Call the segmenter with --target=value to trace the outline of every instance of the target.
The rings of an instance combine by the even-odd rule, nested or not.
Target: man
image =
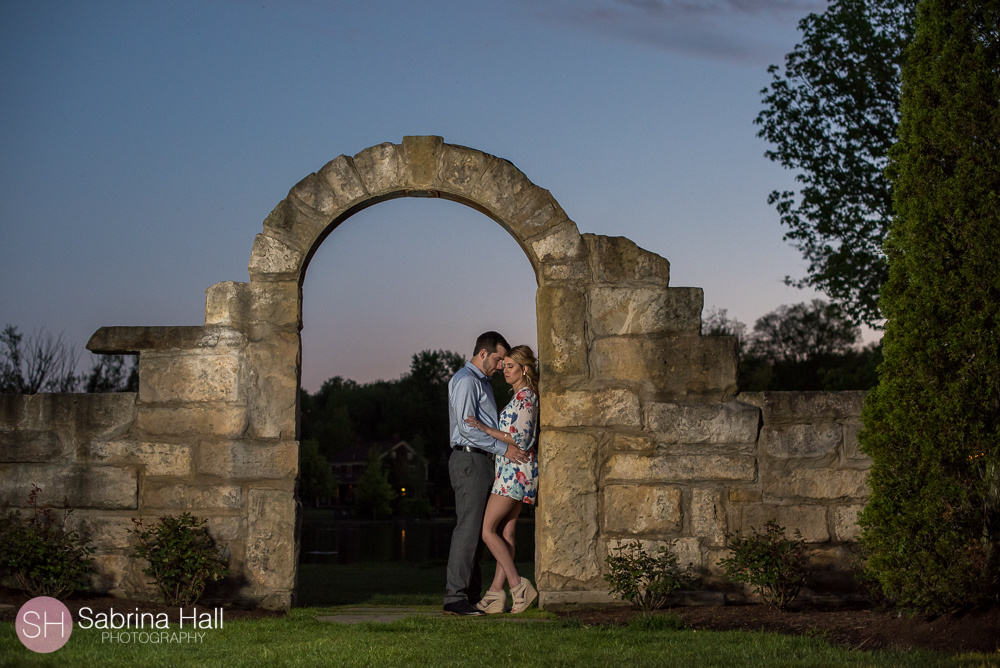
[[[452,537],[448,563],[444,615],[475,616],[485,614],[474,606],[481,598],[482,580],[479,562],[484,545],[481,534],[484,512],[494,479],[494,455],[502,455],[521,464],[529,457],[515,445],[507,445],[466,424],[465,417],[472,416],[493,429],[498,429],[497,409],[489,379],[500,367],[510,347],[501,334],[491,331],[478,336],[472,359],[454,375],[449,384],[449,417],[452,453],[449,462],[450,480],[455,491],[457,522]]]

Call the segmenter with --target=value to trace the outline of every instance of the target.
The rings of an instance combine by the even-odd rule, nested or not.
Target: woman
[[[513,602],[512,613],[518,613],[528,608],[537,597],[537,591],[527,579],[519,577],[514,564],[514,527],[523,503],[534,504],[537,497],[538,466],[535,453],[538,437],[538,385],[537,362],[531,347],[521,345],[512,348],[503,362],[504,379],[512,386],[514,397],[502,412],[499,419],[500,430],[491,429],[470,415],[465,421],[471,426],[507,444],[516,444],[521,450],[529,452],[529,461],[524,464],[517,464],[502,456],[496,456],[494,485],[485,511],[482,533],[482,537],[497,561],[495,577],[486,594],[476,606],[488,614],[503,612],[506,600],[504,589],[505,580],[510,586]]]

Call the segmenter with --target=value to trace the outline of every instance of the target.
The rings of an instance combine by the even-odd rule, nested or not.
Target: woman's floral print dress
[[[530,460],[523,464],[516,464],[500,454],[496,456],[495,477],[492,493],[509,497],[527,504],[535,504],[537,497],[537,488],[538,468],[536,450],[538,435],[538,395],[526,386],[519,390],[502,412],[499,418],[499,430],[512,434],[516,445],[523,451],[529,451]]]

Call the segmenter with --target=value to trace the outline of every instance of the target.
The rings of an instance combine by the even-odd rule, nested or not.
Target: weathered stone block
[[[35,395],[37,397],[51,396],[55,402],[69,401],[72,411],[72,432],[77,442],[93,439],[104,439],[117,438],[128,431],[136,417],[136,393],[105,393],[97,394]]]
[[[544,285],[557,282],[576,283],[587,280],[589,280],[589,268],[588,264],[581,260],[577,259],[563,263],[552,263],[548,262],[541,264],[539,269],[540,285]]]
[[[255,585],[260,588],[284,589],[290,591],[294,588],[295,556],[294,544],[295,522],[295,503],[292,493],[278,490],[250,489],[248,496],[248,522],[246,564]]]
[[[103,354],[135,354],[145,351],[190,350],[199,349],[236,350],[246,343],[246,336],[240,331],[230,327],[215,325],[199,326],[137,327],[101,327],[91,338],[87,345],[87,349],[93,352]],[[101,394],[99,395],[72,395],[75,396],[116,396],[116,394]]]
[[[614,454],[606,461],[603,479],[608,482],[621,480],[678,482],[705,481],[750,481],[756,478],[756,461],[753,456],[741,455],[678,455],[648,456],[625,454]]]
[[[313,246],[330,222],[331,216],[317,211],[295,196],[295,187],[292,192],[271,211],[263,222],[263,234],[278,241],[297,252],[307,255]],[[303,182],[307,184],[311,183],[315,189],[329,189],[320,177],[312,175]]]
[[[146,476],[185,476],[192,472],[193,455],[191,445],[126,441],[111,441],[107,442],[91,442],[84,447],[83,455],[86,460],[104,464],[131,465],[143,470]]]
[[[771,498],[809,498],[813,499],[866,498],[868,494],[867,479],[867,471],[843,469],[833,470],[825,469],[799,469],[788,471],[768,471],[763,475],[764,493]]]
[[[135,467],[73,465],[6,464],[0,466],[0,503],[7,502],[14,507],[26,507],[33,483],[42,489],[42,502],[60,503],[64,497],[73,509],[89,508],[111,510],[137,508],[137,473]]]
[[[645,452],[649,454],[655,449],[656,443],[651,439],[642,437],[638,437],[616,434],[613,439],[612,446],[614,450],[622,451]]]
[[[846,542],[856,540],[860,534],[860,528],[857,522],[858,515],[865,506],[858,504],[857,505],[841,506],[832,508],[833,528],[836,540]]]
[[[242,491],[239,485],[222,485],[200,486],[183,483],[169,483],[167,484],[146,484],[143,493],[143,506],[147,509],[231,509],[242,507]]]
[[[230,516],[214,516],[208,518],[207,528],[210,536],[217,541],[232,541],[239,538],[246,524],[244,519],[240,517]]]
[[[73,512],[66,521],[66,528],[70,531],[77,531],[86,542],[96,547],[99,552],[105,552],[109,550],[123,550],[129,548],[132,542],[132,538],[129,531],[135,528],[131,518],[105,515],[97,515],[87,511]]]
[[[438,165],[438,156],[443,146],[443,139],[439,136],[404,136],[401,145],[401,151],[404,158],[402,163],[403,179],[406,185],[419,189],[431,189],[435,184]]]
[[[760,414],[757,408],[736,401],[718,404],[646,403],[646,428],[656,433],[658,442],[665,444],[683,443],[688,444],[732,444],[745,445],[752,448],[757,439]]]
[[[678,558],[678,565],[681,570],[685,570],[689,567],[696,572],[702,568],[704,563],[701,539],[697,537],[677,538],[670,549]]]
[[[54,462],[64,458],[65,450],[58,433],[51,431],[27,430],[0,431],[0,462],[8,462],[12,463],[21,462]]]
[[[297,280],[305,255],[300,251],[289,246],[278,240],[263,234],[258,234],[253,244],[248,269],[252,280],[271,280],[278,281]]]
[[[594,472],[597,442],[593,436],[579,433],[543,430],[540,437],[539,454],[540,487],[537,519],[536,560],[539,572],[548,577],[552,576],[585,582],[601,575],[596,553],[598,529],[598,510],[596,476]]]
[[[625,337],[608,337],[594,341],[590,355],[593,375],[605,379],[645,383],[661,400],[726,400],[736,393],[736,339],[732,337],[677,336],[660,339]]]
[[[242,326],[246,324],[266,323],[275,327],[297,328],[301,322],[301,289],[296,281],[240,283],[230,281],[217,284],[206,289],[206,325]]]
[[[764,425],[770,426],[779,424],[828,421],[829,422],[860,417],[866,391],[817,392],[770,392],[740,393],[738,400],[761,408]]]
[[[317,173],[327,181],[335,194],[336,200],[336,209],[345,210],[366,198],[368,194],[355,168],[351,158],[341,155],[328,163]]]
[[[234,439],[242,436],[246,431],[248,421],[246,408],[238,406],[196,407],[165,407],[143,406],[138,414],[136,426],[152,440],[159,436],[191,437],[211,435]]]
[[[824,547],[816,547],[811,550],[808,557],[807,566],[809,573],[807,577],[808,589],[804,588],[801,595],[808,596],[812,595],[813,600],[825,598],[824,594],[832,594],[833,601],[840,601],[841,597],[859,591],[859,584],[857,578],[851,567],[852,557],[851,550],[845,546]]]
[[[770,457],[778,459],[803,458],[809,459],[830,458],[834,455],[842,439],[843,428],[841,424],[829,423],[801,424],[771,426],[765,425],[761,432],[761,444],[763,452]]]
[[[490,156],[480,151],[465,147],[448,144],[444,144],[439,159],[439,176],[443,186],[447,191],[467,197],[472,197],[472,188],[479,180],[485,172]]]
[[[786,537],[793,538],[796,530],[800,531],[804,540],[809,543],[826,543],[830,538],[827,523],[825,506],[786,506],[770,504],[755,504],[744,507],[742,515],[742,526],[738,528],[740,535],[746,537],[752,535],[751,528],[762,533],[767,522],[773,519],[784,529]]]
[[[871,462],[870,458],[859,450],[858,433],[863,426],[854,422],[843,424],[844,454],[846,460],[858,462],[866,461]]]
[[[762,501],[762,491],[754,489],[740,488],[734,488],[729,490],[728,496],[730,503],[749,503]]]
[[[331,221],[333,216],[343,211],[343,204],[325,177],[313,173],[308,175],[290,189],[288,196],[286,200],[299,207],[304,206],[311,210],[312,215],[327,222]]]
[[[681,503],[681,492],[679,488],[657,485],[627,484],[606,486],[602,491],[604,512],[603,530],[607,532],[641,534],[653,533],[658,534],[675,532],[680,529],[682,520]]]
[[[298,365],[300,361],[300,340],[297,332],[277,332],[263,341],[251,343],[247,349],[251,370],[249,375],[248,402],[249,423],[253,436],[260,438],[279,438],[291,440],[295,437],[295,415],[298,386]]]
[[[148,562],[143,559],[133,559],[124,555],[107,555],[120,558],[98,568],[107,569],[102,571],[102,585],[107,589],[99,588],[98,591],[103,591],[119,598],[152,601],[162,600],[155,585],[148,576],[142,573],[142,569],[148,567]]]
[[[702,567],[703,560],[699,538],[688,537],[671,540],[639,539],[633,538],[614,538],[607,540],[605,547],[605,553],[611,556],[619,547],[630,546],[637,542],[645,553],[657,556],[661,547],[678,557],[678,565],[683,572],[688,566],[696,570]],[[609,570],[605,566],[605,571]]]
[[[356,170],[367,191],[372,195],[385,194],[400,189],[402,182],[400,175],[400,163],[399,146],[386,142],[366,149],[354,156],[353,161]]]
[[[582,236],[590,251],[590,260],[595,282],[616,284],[631,281],[645,282],[667,287],[669,279],[669,262],[664,258],[640,248],[632,241],[623,237],[609,237],[601,235],[586,234]]]
[[[584,252],[584,246],[576,224],[569,220],[565,220],[554,227],[544,236],[531,242],[530,246],[538,261],[543,263],[554,262],[566,262],[581,257]]]
[[[202,474],[234,479],[276,479],[295,478],[298,470],[298,442],[283,442],[263,445],[229,441],[223,442],[203,442],[198,450],[197,463],[198,472]]]
[[[540,370],[542,376],[582,376],[587,374],[587,362],[585,328],[586,316],[586,303],[583,291],[574,288],[555,286],[541,286],[536,293],[536,305],[538,320],[538,335]]]
[[[531,186],[521,193],[522,208],[515,216],[512,222],[512,230],[522,239],[527,240],[537,236],[568,219],[564,211],[548,191],[531,183]],[[590,276],[588,268],[586,278]]]
[[[588,582],[600,576],[600,565],[596,554],[598,530],[598,505],[596,492],[583,494],[569,498],[565,494],[554,492],[547,495],[543,506],[538,507],[542,517],[537,519],[536,560],[538,570],[548,577],[566,578],[581,582]]]
[[[34,432],[42,439],[51,441],[51,436],[41,436],[42,432],[54,434],[61,442],[69,444],[75,439],[95,439],[114,438],[127,431],[134,419],[136,395],[132,393],[68,394],[44,393],[32,395],[0,395],[0,427],[10,440],[31,440],[30,432]]]
[[[539,455],[539,474],[543,482],[541,494],[547,499],[549,494],[561,493],[570,499],[576,494],[597,492],[595,469],[598,443],[594,436],[575,432],[564,432],[548,429],[540,431]]]
[[[245,403],[246,399],[242,391],[240,372],[241,360],[237,355],[201,355],[197,354],[159,355],[143,355],[140,364],[140,376],[139,399],[145,403],[194,402],[217,401],[231,403]]]
[[[485,207],[501,220],[514,220],[531,198],[531,190],[534,186],[527,177],[510,162],[500,158],[493,157],[488,164],[487,171],[475,188],[475,200]]]
[[[96,572],[89,577],[90,589],[96,593],[109,593],[120,589],[123,583],[128,577],[131,570],[135,568],[134,560],[123,554],[95,554],[93,565]]]
[[[725,576],[725,571],[719,563],[723,559],[732,555],[732,551],[727,548],[712,548],[706,547],[703,552],[703,566],[710,581],[730,583],[729,579]]]
[[[540,416],[543,427],[594,426],[606,427],[611,426],[640,427],[640,409],[638,397],[634,392],[624,389],[610,389],[597,391],[572,391],[559,394],[548,394]]]
[[[728,522],[721,491],[716,489],[693,489],[692,493],[690,513],[691,521],[691,533],[703,540],[706,545],[721,546],[725,544],[725,535],[728,530]]]
[[[700,330],[700,319],[703,303],[703,291],[699,288],[666,288],[594,287],[589,294],[590,326],[595,337],[635,334],[698,334]]]
[[[582,605],[587,606],[604,606],[617,603],[624,606],[620,600],[616,600],[609,592],[605,585],[604,589],[568,590],[559,591],[539,589],[539,596],[538,601],[539,609],[548,610],[557,610],[569,608],[577,608]]]

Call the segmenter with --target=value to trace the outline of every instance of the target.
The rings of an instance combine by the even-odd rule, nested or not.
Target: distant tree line
[[[753,391],[868,390],[878,382],[877,370],[882,361],[881,342],[860,347],[860,331],[849,316],[836,305],[817,299],[810,302],[782,306],[758,319],[748,334],[746,324],[728,317],[726,309],[714,309],[705,316],[703,334],[736,336],[739,342],[738,383],[740,391]]]
[[[328,461],[358,443],[373,443],[396,439],[405,440],[429,462],[429,489],[424,490],[422,485],[406,485],[406,481],[392,480],[396,487],[407,486],[407,499],[400,499],[398,503],[411,504],[411,499],[428,497],[434,506],[450,506],[452,494],[447,465],[450,449],[448,406],[448,383],[454,373],[464,366],[465,358],[457,353],[445,350],[424,350],[413,355],[409,371],[396,380],[383,380],[362,384],[337,376],[326,381],[315,394],[300,389],[302,456],[302,475],[299,494],[304,498],[314,498],[335,487],[337,481],[316,469],[323,459]],[[386,489],[379,476],[373,470],[362,479],[365,486],[358,501],[378,516],[386,514],[386,504],[394,499],[376,490]],[[498,405],[503,406],[510,398],[510,388],[497,373],[492,381]]]
[[[89,372],[78,373],[79,354],[74,347],[64,342],[61,335],[54,335],[44,330],[37,330],[26,338],[15,326],[7,324],[0,335],[0,394],[70,393],[75,392],[101,393],[112,392],[138,392],[138,379],[137,356],[113,355],[94,356],[94,362]]]

